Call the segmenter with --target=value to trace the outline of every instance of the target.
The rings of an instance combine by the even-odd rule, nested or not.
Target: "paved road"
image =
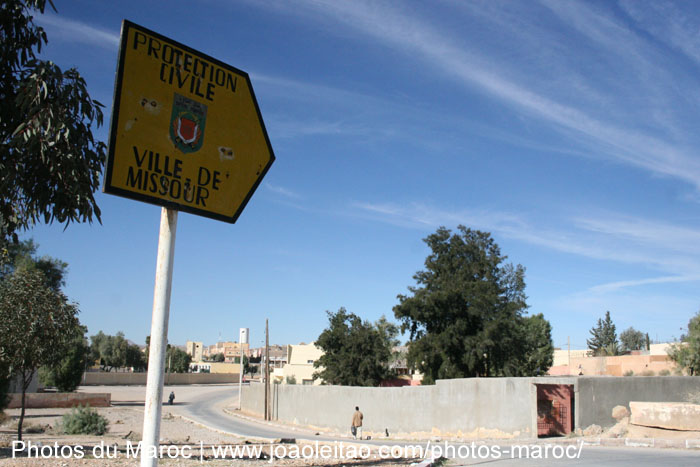
[[[568,458],[566,454],[575,455],[579,450],[560,445],[556,448],[550,445],[549,458],[543,459],[545,446],[541,441],[536,445],[530,445],[530,458],[510,458],[514,450],[510,443],[501,446],[493,445],[485,445],[480,448],[469,443],[461,444],[451,444],[455,452],[449,452],[447,457],[451,458],[450,465],[525,466],[548,466],[555,465],[600,467],[605,466],[627,466],[631,467],[660,466],[700,466],[700,451],[667,449],[603,447],[595,446],[582,446],[579,458]],[[187,404],[178,407],[178,412],[189,418],[216,429],[250,438],[291,438],[329,442],[350,442],[348,438],[317,436],[312,431],[290,429],[283,427],[276,427],[235,417],[225,413],[222,408],[237,405],[237,387],[210,388],[189,396]],[[405,448],[412,445],[426,447],[426,443],[410,443],[385,440],[373,440],[365,443]],[[500,449],[500,455],[495,456],[489,455],[496,448]],[[538,453],[542,454],[540,458],[534,458]],[[460,458],[459,454],[467,455]],[[554,456],[562,457],[557,460]]]
[[[254,422],[225,413],[223,408],[236,406],[238,401],[238,387],[220,387],[222,388],[204,390],[198,395],[190,395],[186,404],[176,407],[175,411],[186,417],[209,427],[246,438],[261,438],[268,439],[295,438],[322,439],[307,431],[294,433],[287,429],[281,429],[261,423]],[[322,438],[326,440],[334,440],[331,438]]]

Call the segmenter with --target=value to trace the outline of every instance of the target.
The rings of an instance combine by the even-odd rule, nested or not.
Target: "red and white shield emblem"
[[[197,123],[193,120],[185,117],[181,117],[177,119],[177,134],[180,139],[186,144],[190,144],[196,140],[198,136],[199,130]]]

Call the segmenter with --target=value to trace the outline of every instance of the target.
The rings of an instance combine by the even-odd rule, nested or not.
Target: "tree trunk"
[[[27,373],[23,372],[21,373],[22,379],[22,390],[21,407],[20,418],[19,418],[17,431],[18,441],[22,441],[22,427],[25,414],[26,396],[26,392],[32,379],[33,371],[30,370],[28,378]]]

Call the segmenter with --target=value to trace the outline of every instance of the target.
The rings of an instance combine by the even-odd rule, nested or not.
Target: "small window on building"
[[[313,379],[303,379],[302,382],[303,385],[313,385]]]
[[[314,360],[307,360],[307,364],[313,364],[314,362]]]

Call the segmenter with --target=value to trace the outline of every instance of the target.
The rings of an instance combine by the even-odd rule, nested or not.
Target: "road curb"
[[[240,434],[229,431],[219,429],[205,424],[183,415],[170,412],[172,415],[180,418],[193,424],[203,428],[223,434],[234,436],[238,437],[244,440],[258,441],[262,443],[271,443],[277,440],[275,438],[253,437]]]
[[[566,444],[582,442],[584,446],[620,447],[641,448],[664,448],[677,449],[700,450],[700,439],[676,439],[654,438],[609,438],[599,437],[588,438],[578,438],[546,439],[522,440],[533,444],[546,443]],[[263,420],[243,414],[238,411],[227,408],[223,408],[224,413],[241,419],[287,430],[304,435],[313,436],[314,429],[298,427]],[[232,435],[237,437],[269,443],[277,440],[277,438],[249,437],[241,434],[214,428],[180,414],[172,414],[197,425],[223,434]],[[430,467],[434,464],[434,460],[425,460],[417,464],[412,464],[416,467]],[[345,438],[336,433],[322,433],[326,436]],[[458,444],[467,442],[471,440],[453,440],[449,442]],[[409,440],[407,441],[424,442],[428,440]],[[400,441],[395,439],[385,441]]]

